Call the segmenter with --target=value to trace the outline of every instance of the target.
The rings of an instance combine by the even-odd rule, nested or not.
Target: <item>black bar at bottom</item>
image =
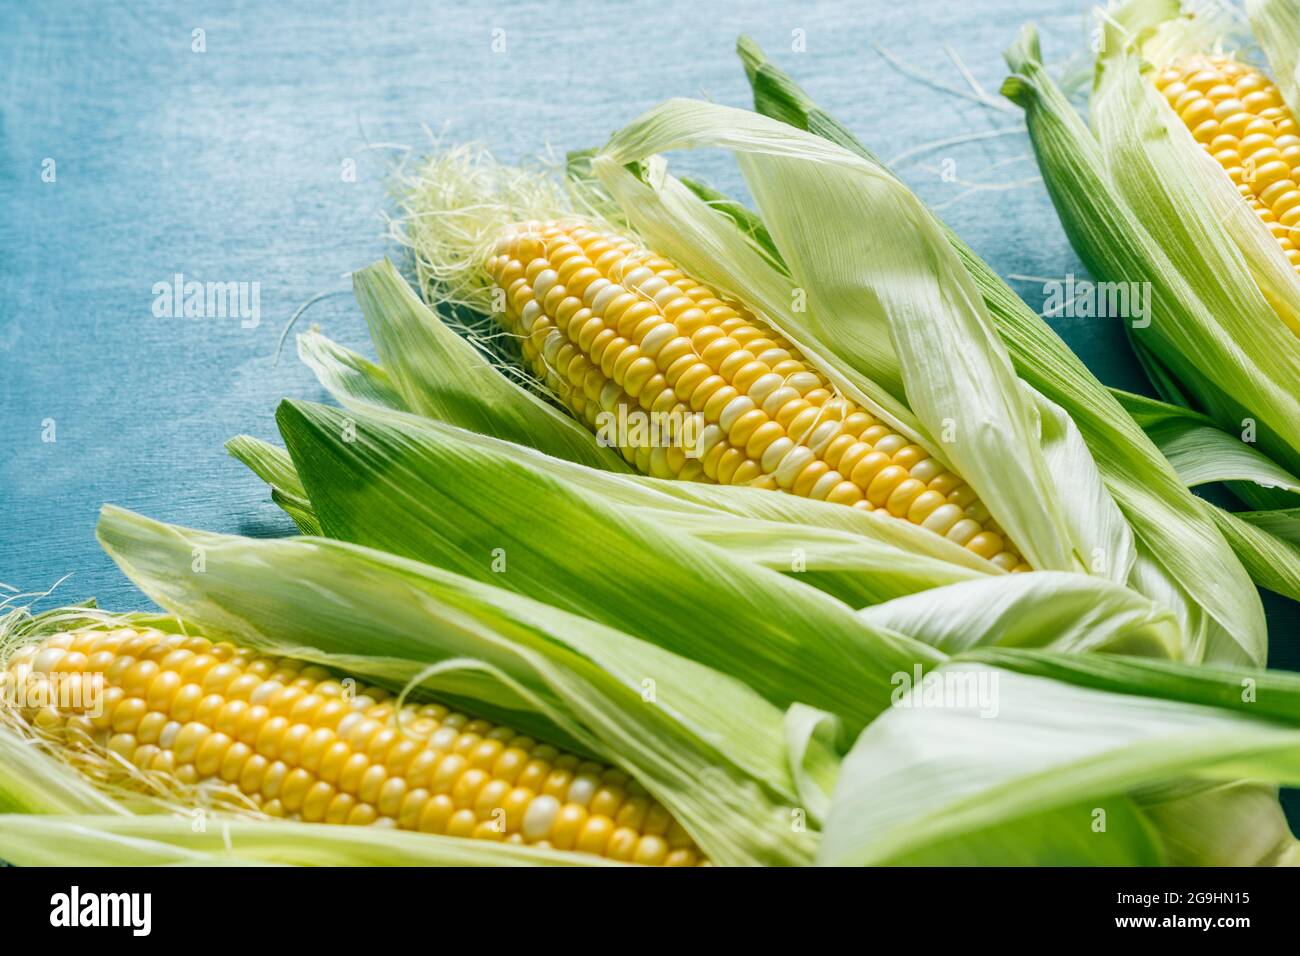
[[[675,939],[686,925],[695,944],[712,931],[733,942],[752,933],[760,942],[781,923],[788,931],[841,932],[848,928],[865,943],[921,935],[928,941],[998,933],[1000,938],[1048,931],[1063,939],[1201,934],[1223,941],[1259,930],[1278,932],[1292,926],[1296,883],[1286,874],[1268,870],[1071,870],[1052,869],[698,870],[277,869],[40,869],[0,868],[0,899],[4,900],[6,942],[14,944],[27,937],[91,932],[131,943],[145,939],[210,941],[223,946],[239,941],[306,940],[398,945],[414,931],[435,927],[440,935],[483,932],[486,939],[524,938],[562,926],[589,935],[606,929],[614,940],[662,929]]]

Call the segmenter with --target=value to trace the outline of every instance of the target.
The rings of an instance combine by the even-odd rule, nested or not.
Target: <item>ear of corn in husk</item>
[[[926,368],[935,402],[924,425],[901,403],[902,374],[884,367],[893,352],[888,314],[923,296],[902,294],[903,279],[881,280],[880,288],[898,285],[887,304],[870,305],[880,289],[860,298],[874,316],[874,334],[861,336],[862,350],[880,355],[867,365],[884,383],[850,368],[847,373],[811,343],[793,340],[780,328],[806,291],[813,314],[848,307],[847,298],[862,293],[833,289],[858,249],[835,254],[836,274],[809,275],[795,296],[791,282],[742,242],[719,246],[711,263],[675,235],[700,228],[684,220],[660,231],[648,221],[656,197],[621,179],[625,166],[649,160],[633,141],[609,147],[590,162],[640,237],[595,220],[584,234],[602,268],[618,268],[617,283],[556,233],[547,241],[570,262],[564,276],[601,313],[577,313],[590,333],[568,335],[543,314],[548,296],[563,305],[567,331],[575,308],[591,308],[551,276],[561,263],[531,256],[548,245],[529,235],[519,185],[527,175],[454,152],[438,157],[422,173],[408,200],[410,239],[429,294],[492,314],[519,337],[526,365],[550,392],[587,420],[616,408],[699,419],[704,440],[699,458],[641,450],[642,471],[771,487],[846,503],[922,523],[926,520],[990,559],[1008,550],[1007,540],[1025,553],[1026,564],[1044,569],[1080,567],[1034,435],[1039,411],[1009,384],[996,341],[967,348],[960,380],[948,392],[943,377]],[[815,139],[798,145],[813,152],[796,166],[862,191],[862,202],[888,205],[889,196],[870,196],[871,172],[845,153],[825,163]],[[1008,447],[999,473],[1034,488],[1034,508],[999,489],[966,491],[955,470],[980,473],[1000,442],[1025,444],[1013,455]],[[671,103],[673,114],[716,129],[742,119],[763,129],[763,135],[786,135],[768,121],[747,112],[734,117],[702,104]],[[928,294],[936,306],[959,312],[974,306],[941,282]],[[547,293],[530,305],[526,270],[531,270]],[[582,208],[551,220],[587,229]],[[653,275],[623,268],[641,258],[659,264]],[[928,392],[916,371],[911,404],[919,407]],[[997,511],[1027,526],[1024,546]],[[615,321],[604,336],[595,326],[628,313],[626,336]],[[981,377],[999,384],[981,392],[970,381]],[[901,219],[896,228],[910,236],[918,227]],[[663,303],[640,291],[645,280]],[[977,322],[956,334],[979,335]],[[555,213],[553,199],[533,204]],[[478,273],[465,270],[464,261],[478,262]],[[838,298],[826,303],[816,301],[824,292]]]
[[[126,626],[63,631],[18,647],[6,656],[6,681],[34,693],[48,687],[50,704],[23,708],[22,717],[38,738],[85,758],[79,766],[103,784],[163,789],[172,786],[226,787],[215,795],[269,817],[354,826],[388,826],[410,831],[575,851],[643,865],[694,865],[702,859],[686,832],[625,773],[436,704],[404,704],[382,688],[362,687],[357,693],[329,670],[203,638],[151,628]]]
[[[1209,576],[1195,555],[1227,550],[1219,531],[1154,451],[1128,452],[1136,427],[1126,428],[1102,389],[1081,399],[1038,371],[1021,370],[1036,381],[1031,389],[1011,371],[982,301],[995,301],[999,320],[1019,325],[1013,348],[1031,348],[1076,389],[1082,375],[1040,342],[1041,332],[986,289],[952,277],[961,255],[935,273],[915,274],[914,262],[951,256],[943,230],[898,182],[869,161],[758,117],[707,105],[673,102],[634,124],[589,162],[605,205],[572,200],[567,213],[606,229],[610,203],[620,212],[614,229],[632,229],[642,242],[731,301],[738,302],[816,366],[835,394],[854,403],[972,485],[993,521],[1032,568],[1088,571],[1131,586],[1173,608],[1186,634],[1184,656],[1262,660],[1263,616],[1249,589],[1228,584],[1245,573],[1225,554],[1226,575]],[[468,270],[463,263],[490,261],[502,232],[539,207],[548,216],[563,204],[533,174],[494,165],[461,150],[437,155],[410,185],[406,239],[413,245],[422,291],[441,308],[470,308],[491,316],[494,284],[486,268]],[[382,380],[318,336],[303,337],[299,351],[344,402],[370,404],[375,391],[397,390],[402,407],[569,457],[545,436],[532,440],[501,432],[510,427],[499,404],[478,422],[446,403],[430,409],[422,392],[473,396],[479,377],[438,356],[444,325],[431,312],[411,322],[411,305],[376,282],[373,270],[358,276],[358,292],[383,364]],[[732,148],[766,200],[763,233],[779,248],[777,256],[754,238],[759,232],[734,211],[724,215],[670,176],[652,151],[685,145]],[[808,236],[782,235],[799,226],[773,193],[796,195],[822,187],[875,222],[890,223],[888,243],[857,236],[849,225],[833,230],[862,244],[813,257],[797,250],[817,246]],[[1084,415],[1091,442],[1110,456],[1104,482],[1071,415]],[[771,511],[804,511],[791,495],[777,495]],[[613,449],[604,449],[603,468],[627,468]],[[950,425],[963,438],[950,445],[934,440]],[[963,369],[945,368],[939,354],[962,356]],[[793,308],[796,288],[807,294],[808,313]],[[1141,524],[1144,536],[1136,548],[1129,523]],[[1069,413],[1038,387],[1071,401]],[[594,188],[586,180],[573,190],[589,198]],[[910,405],[900,401],[906,369]],[[526,200],[529,189],[547,197],[535,204]],[[513,198],[509,204],[492,201],[501,190]],[[935,323],[937,313],[952,315],[953,323]],[[880,249],[891,243],[916,255]],[[834,214],[820,207],[805,219]],[[795,285],[789,270],[806,270]]]
[[[728,302],[631,241],[574,222],[556,221],[507,227],[486,266],[496,287],[506,294],[505,324],[520,340],[524,356],[540,379],[597,432],[604,416],[637,411],[692,425],[700,432],[693,442],[655,447],[626,443],[619,450],[640,471],[656,477],[752,486],[881,512],[939,533],[1006,570],[1028,570],[967,486],[921,448],[848,400],[835,397],[824,378],[809,366],[797,349],[735,302]]]
[[[78,629],[61,637],[26,631],[7,641],[6,661],[63,667],[104,665],[109,685],[101,725],[84,728],[74,712],[59,726],[36,713],[25,715],[28,734],[78,735],[94,755],[81,765],[128,812],[173,813],[204,805],[222,820],[228,809],[260,819],[281,814],[368,823],[372,806],[376,821],[412,831],[411,853],[434,854],[438,847],[421,838],[421,818],[437,833],[511,839],[513,811],[524,843],[559,845],[586,832],[616,857],[638,848],[657,858],[657,837],[718,863],[796,863],[808,860],[836,764],[820,721],[793,723],[736,680],[584,619],[422,564],[322,539],[253,541],[164,526],[108,508],[100,525],[101,540],[132,578],[165,607],[188,607],[187,625],[231,640],[208,654],[171,624],[146,627],[110,618],[106,634]],[[46,813],[102,812],[103,808],[47,798],[38,792],[34,808]],[[444,707],[378,698],[409,687],[447,702]],[[351,700],[332,693],[344,674],[363,686]],[[205,572],[175,575],[177,561],[189,568],[196,548],[204,555]],[[447,715],[447,708],[481,719],[464,723]],[[9,738],[22,723],[6,708]],[[25,785],[7,777],[6,786],[21,796]],[[523,826],[533,812],[534,841]],[[7,809],[35,809],[6,799]]]
[[[1249,41],[1211,17],[1182,15],[1176,3],[1132,0],[1106,14],[1089,113],[1091,128],[1085,127],[1043,68],[1035,35],[1028,29],[1007,55],[1015,74],[1003,90],[1024,108],[1041,169],[1068,235],[1089,269],[1098,279],[1151,283],[1153,318],[1149,326],[1129,330],[1154,384],[1168,400],[1196,406],[1231,436],[1256,446],[1288,477],[1300,472],[1300,286],[1291,231],[1300,165],[1294,113],[1297,13],[1292,3],[1251,3],[1250,20],[1271,60],[1263,67],[1235,53]],[[1274,509],[1300,506],[1294,493],[1270,486],[1254,475],[1231,486],[1253,508]]]

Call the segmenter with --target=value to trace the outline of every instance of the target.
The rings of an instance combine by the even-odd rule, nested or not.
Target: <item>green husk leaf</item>
[[[762,567],[785,574],[833,596],[856,609],[944,585],[989,577],[986,573],[857,536],[814,527],[713,515],[694,516],[675,512],[665,518],[665,524]]]
[[[192,818],[157,815],[62,815],[40,816],[0,814],[0,855],[18,866],[163,866],[170,865],[443,866],[588,866],[619,865],[595,856],[372,827],[337,826],[268,819],[254,822],[222,818],[209,819],[203,829],[197,831]]]
[[[319,535],[321,532],[319,524],[309,502],[286,495],[277,489],[271,488],[271,500],[288,515],[302,534],[309,535]]]
[[[1205,503],[1205,511],[1220,527],[1222,532],[1257,585],[1300,601],[1300,523],[1290,517],[1300,509],[1284,507],[1294,499],[1295,478],[1246,444],[1221,431],[1205,415],[1118,390],[1114,392],[1126,409],[1159,445],[1189,485],[1206,481],[1242,479],[1251,483],[1234,482],[1230,487],[1245,501],[1262,503],[1264,510],[1230,513]],[[1267,507],[1277,502],[1283,507]]]
[[[859,612],[859,618],[921,639],[950,654],[957,654],[988,643],[1006,647],[1038,647],[1073,653],[1101,651],[1177,659],[1182,653],[1182,638],[1174,615],[1130,589],[1115,585],[1101,578],[1055,572],[1038,572],[962,582],[895,599]]]
[[[911,862],[917,852],[937,844],[975,848],[966,862],[999,863],[988,834],[1007,834],[1018,820],[1028,821],[1035,840],[1093,837],[1100,854],[1140,856],[1148,846],[1151,835],[1112,830],[1102,800],[1166,791],[1168,784],[1191,779],[1214,784],[1248,777],[1285,782],[1300,780],[1300,726],[1187,703],[1080,687],[971,662],[951,662],[938,670],[950,680],[985,681],[995,714],[976,706],[926,706],[914,689],[911,706],[895,706],[871,724],[843,762],[818,861],[836,865]],[[1106,848],[1111,840],[1122,841],[1127,855]]]
[[[628,467],[613,451],[599,446],[593,435],[572,419],[508,379],[470,343],[447,326],[417,297],[388,259],[353,274],[354,288],[382,363],[407,408],[413,412],[496,437],[507,439],[594,467],[625,471]]]
[[[1300,482],[1284,468],[1215,426],[1177,426],[1164,433],[1152,435],[1188,487],[1227,481],[1250,481],[1263,487],[1300,493]]]
[[[841,734],[841,723],[831,714],[800,704],[794,704],[787,711],[785,717],[785,734],[795,786],[803,805],[816,820],[824,820],[829,808],[831,791],[839,769],[839,762],[831,756],[836,750]]]
[[[1108,489],[1077,426],[1062,407],[1035,391],[1033,395],[1040,415],[1043,453],[1046,465],[1058,488],[1067,489],[1071,507],[1066,510],[1064,516],[1075,552],[1085,560],[1088,572],[1121,584],[1129,580],[1137,555],[1133,531]]]
[[[314,329],[296,338],[299,358],[315,373],[322,386],[346,407],[384,408],[406,411],[411,410],[399,393],[388,373],[380,366],[339,344]],[[386,273],[379,278],[387,279]]]
[[[1120,694],[1133,694],[1224,709],[1289,724],[1300,723],[1300,676],[1290,672],[1111,655],[1072,655],[1049,650],[991,647],[974,649],[964,655],[967,659],[1022,673]]]
[[[854,733],[886,704],[891,673],[940,659],[935,651],[904,636],[862,625],[846,605],[798,581],[729,555],[726,551],[594,498],[568,483],[476,443],[370,420],[358,425],[351,440],[344,440],[339,427],[342,412],[322,406],[285,402],[277,415],[282,433],[327,535],[425,561],[473,579],[531,596],[652,642],[740,679],[780,707],[801,701],[838,715]],[[709,613],[709,640],[700,640],[686,622],[699,623],[701,613]]]
[[[1207,509],[1259,585],[1296,601],[1300,601],[1300,522],[1300,509],[1289,512],[1256,512],[1232,513],[1207,505]],[[1294,515],[1279,520],[1278,515]]]
[[[65,764],[52,760],[28,739],[22,737],[0,722],[0,788],[0,814],[64,813],[69,814],[126,814],[127,809],[99,791],[82,776]],[[0,840],[0,859],[10,860],[5,847]]]
[[[273,500],[290,516],[303,534],[320,535],[320,527],[288,455],[284,450],[248,435],[239,435],[227,441],[225,446],[231,456],[242,462],[257,476],[270,485]]]
[[[1186,393],[1173,375],[1153,352],[1144,340],[1136,338],[1130,326],[1126,324],[1125,329],[1126,335],[1134,354],[1158,396],[1171,405],[1190,409],[1194,403],[1192,398]]]
[[[1016,817],[1008,822],[927,841],[887,860],[889,865],[904,866],[1028,867],[1059,866],[1156,866],[1163,863],[1160,835],[1135,801],[1119,796]],[[1099,840],[1088,823],[1103,818],[1110,838]]]
[[[1300,546],[1300,508],[1291,508],[1262,511],[1235,513],[1237,518],[1246,521],[1268,533],[1294,545]]]
[[[760,489],[638,478],[639,494],[651,489],[674,502],[678,510],[691,505],[697,513],[704,508],[725,514],[779,525],[773,533],[786,543],[796,544],[802,537],[805,559],[814,561],[835,560],[845,571],[873,568],[877,560],[898,554],[903,571],[918,560],[931,580],[936,583],[948,575],[971,576],[968,572],[984,575],[1003,573],[996,566],[917,526],[833,504]],[[742,525],[728,525],[726,534],[716,534],[707,523],[682,521],[683,529],[706,536],[728,549],[744,541],[729,534]],[[871,588],[872,584],[860,581],[858,587]],[[876,553],[877,545],[891,549]],[[954,566],[943,570],[937,562]],[[860,556],[853,555],[853,549],[863,550]]]
[[[746,34],[737,39],[737,54],[741,59],[753,91],[755,111],[799,129],[805,130],[844,148],[885,170],[885,164],[835,118],[821,109],[790,77],[769,60],[756,42]]]
[[[1295,855],[1296,842],[1292,837],[1275,787],[1245,782],[1222,785],[1193,795],[1142,801],[1143,811],[1153,825],[1162,845],[1164,860],[1171,866],[1226,866],[1273,865],[1286,863],[1288,854]]]
[[[692,192],[716,211],[727,218],[757,247],[766,253],[773,268],[788,274],[787,269],[763,221],[745,206],[706,184],[684,177],[680,181]]]
[[[227,441],[225,447],[229,454],[246,465],[256,475],[268,484],[293,497],[306,500],[306,493],[287,453],[282,449],[249,435],[238,435]]]
[[[1208,417],[1192,410],[1177,407],[1132,394],[1116,392],[1126,409],[1142,427],[1189,487],[1221,481],[1244,481],[1287,492],[1300,492],[1300,480],[1249,443],[1221,429]]]

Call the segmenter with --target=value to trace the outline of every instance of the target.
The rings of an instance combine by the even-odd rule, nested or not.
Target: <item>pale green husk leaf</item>
[[[618,866],[602,857],[378,828],[316,824],[275,820],[208,819],[200,830],[189,816],[133,815],[31,815],[0,814],[0,850],[7,861],[20,866],[244,866],[267,865],[345,866]]]
[[[936,680],[965,681],[973,689],[966,705],[954,698],[946,705],[922,684],[869,726],[843,763],[818,861],[833,864],[923,862],[935,846],[975,847],[970,863],[1034,862],[1034,845],[1055,845],[1057,863],[1099,859],[1144,861],[1152,835],[1128,812],[1115,816],[1110,800],[1161,800],[1168,814],[1169,784],[1219,784],[1244,778],[1288,782],[1300,781],[1300,725],[1226,712],[1220,708],[1074,686],[973,662],[954,662],[939,669]],[[1220,821],[1208,816],[1201,818],[1202,839],[1210,839],[1209,856]],[[1260,808],[1233,803],[1220,814],[1231,820],[1237,812],[1252,815]],[[1026,841],[1004,839],[1022,819],[1029,827]],[[1286,844],[1269,848],[1262,863],[1291,845],[1290,835],[1277,834]],[[1066,840],[1074,840],[1079,855],[1064,855]]]
[[[1178,659],[1182,653],[1182,638],[1174,615],[1133,591],[1093,577],[1055,572],[1037,572],[953,584],[893,600],[859,611],[859,618],[921,639],[953,655],[987,643],[1007,647],[1042,647],[1064,652],[1106,651]]]

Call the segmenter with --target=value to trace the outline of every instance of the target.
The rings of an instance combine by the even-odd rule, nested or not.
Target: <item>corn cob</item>
[[[687,832],[628,775],[436,704],[397,706],[390,693],[375,687],[356,688],[355,697],[325,668],[257,655],[229,644],[142,628],[66,632],[16,650],[7,663],[8,686],[28,688],[43,681],[52,694],[23,697],[34,704],[19,711],[25,724],[62,752],[102,753],[105,780],[143,788],[214,785],[221,793],[268,816],[337,824],[370,825],[574,851],[648,865],[690,866],[702,860]],[[98,694],[69,692],[70,681],[85,689],[93,682]]]
[[[577,223],[531,222],[509,227],[500,237],[486,266],[494,285],[504,292],[504,325],[517,336],[531,369],[576,416],[596,431],[601,413],[636,412],[680,422],[694,415],[700,438],[693,448],[620,442],[624,457],[642,472],[656,477],[750,485],[880,512],[927,528],[1008,570],[1029,570],[970,487],[921,448],[833,390],[829,382],[790,344],[737,302],[726,300],[635,243]]]
[[[1262,72],[1224,56],[1196,56],[1170,66],[1154,78],[1157,87],[1202,147],[1220,164],[1257,215],[1277,239],[1288,260],[1300,272],[1300,203],[1300,131],[1276,86]]]

